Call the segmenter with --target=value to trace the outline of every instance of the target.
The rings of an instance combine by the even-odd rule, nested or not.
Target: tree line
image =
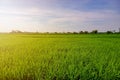
[[[72,32],[25,32],[18,30],[13,30],[9,33],[27,33],[40,34],[98,34],[102,33],[111,34],[120,33],[120,29],[119,28],[119,32],[115,32],[115,30],[111,31],[102,32],[98,32],[98,30],[93,30],[90,32],[86,31]]]

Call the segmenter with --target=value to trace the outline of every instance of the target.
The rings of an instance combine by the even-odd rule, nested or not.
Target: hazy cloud
[[[0,26],[2,26],[1,31],[9,31],[13,29],[17,29],[31,31],[37,31],[35,30],[44,31],[64,31],[70,30],[68,31],[83,30],[90,30],[95,29],[95,28],[99,30],[104,31],[104,29],[116,29],[119,27],[120,23],[119,24],[120,19],[119,4],[120,1],[118,0],[95,0],[54,0],[1,0],[0,3]],[[115,27],[113,28],[112,26],[114,25]]]

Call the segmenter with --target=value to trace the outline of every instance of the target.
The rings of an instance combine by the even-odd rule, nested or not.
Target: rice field
[[[120,80],[120,34],[0,34],[0,80]]]

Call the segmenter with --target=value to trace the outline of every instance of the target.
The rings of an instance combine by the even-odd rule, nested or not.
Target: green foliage
[[[39,35],[41,34],[0,34],[0,80],[119,80],[120,78],[120,34],[109,34],[111,35],[103,34],[95,34],[97,35],[89,34],[84,34],[80,35],[72,34],[68,35],[58,34],[45,34]]]
[[[79,34],[84,34],[84,32],[82,31],[80,31]]]
[[[105,32],[108,34],[112,34],[114,32],[110,31]]]
[[[11,33],[24,33],[22,31],[18,30],[12,30]]]
[[[89,32],[88,31],[84,31],[84,34],[88,34]]]
[[[73,34],[78,34],[78,32],[73,32]]]
[[[94,30],[90,33],[97,34],[98,32],[98,30]]]

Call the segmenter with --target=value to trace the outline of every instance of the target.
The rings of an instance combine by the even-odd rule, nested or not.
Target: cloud
[[[67,22],[71,23],[78,22],[80,23],[81,21],[81,23],[84,22],[90,21],[101,20],[103,21],[108,20],[108,22],[111,18],[111,20],[114,19],[120,19],[120,15],[119,14],[115,12],[110,10],[98,11],[90,12],[92,11],[76,11],[72,10],[68,11],[65,10],[64,12],[63,10],[62,13],[60,13],[61,11],[55,11],[58,13],[53,12],[54,15],[59,16],[57,18],[53,18],[51,21],[51,23],[54,23],[52,24],[62,22]]]
[[[56,31],[62,30],[60,31],[67,30],[67,29],[72,31],[73,30],[85,29],[88,30],[96,28],[99,29],[103,28],[106,26],[111,25],[109,26],[113,25],[117,26],[120,25],[119,20],[120,22],[120,16],[119,12],[115,10],[110,8],[98,9],[93,10],[90,8],[87,11],[85,6],[88,4],[92,5],[94,0],[74,0],[76,1],[70,0],[31,0],[2,0],[2,3],[0,3],[1,4],[3,4],[4,5],[0,5],[0,24],[10,30],[13,29],[28,30],[35,30],[39,28],[42,31],[49,31],[49,30],[53,31],[58,30]],[[90,27],[92,26],[102,26],[100,27]],[[109,5],[112,5],[111,1],[110,0]],[[87,6],[87,8],[89,7],[91,7],[92,6]],[[107,7],[108,5],[108,0],[107,2]],[[80,27],[82,26],[87,26],[85,27]],[[116,4],[115,2],[114,4]],[[101,4],[100,6],[102,6]],[[109,28],[108,26],[107,28]],[[4,29],[5,31],[5,28]]]

